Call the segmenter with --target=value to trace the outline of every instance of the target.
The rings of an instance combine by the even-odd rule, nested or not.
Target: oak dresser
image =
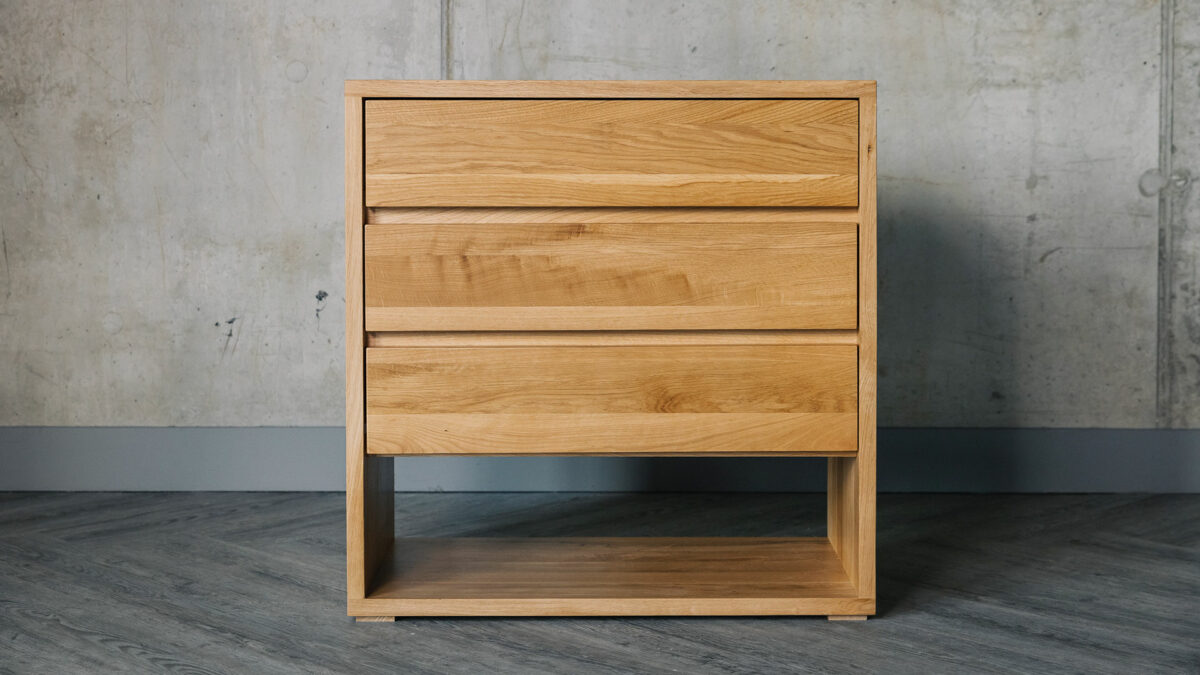
[[[876,185],[874,81],[348,81],[346,85],[347,532],[348,612],[363,621],[434,615],[738,615],[805,614],[861,619],[875,612]],[[395,538],[393,531],[393,457],[412,455],[786,456],[824,458],[828,465],[827,537],[735,537]]]

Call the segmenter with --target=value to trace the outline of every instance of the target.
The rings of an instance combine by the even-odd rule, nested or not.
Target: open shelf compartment
[[[784,615],[801,614],[860,615],[874,613],[874,600],[859,597],[829,539],[821,537],[474,537],[470,538],[398,538],[377,573],[368,597],[351,603],[351,613],[361,616],[674,615]]]

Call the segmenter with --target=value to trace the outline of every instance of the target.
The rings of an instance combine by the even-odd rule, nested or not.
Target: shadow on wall
[[[952,440],[979,440],[981,433],[952,434],[946,429],[922,428],[924,445],[913,445],[910,431],[896,427],[947,427],[982,418],[1019,423],[1010,411],[1009,398],[1021,398],[1016,349],[1013,344],[1018,314],[1011,286],[1021,277],[1005,271],[1000,259],[1012,257],[1011,243],[996,238],[996,226],[982,221],[982,215],[961,210],[932,191],[885,179],[880,184],[882,208],[879,225],[879,425],[884,428],[879,439],[879,483],[881,491],[921,485],[943,490],[957,484],[1020,485],[1022,478],[1018,458],[1004,453],[978,453],[974,447],[951,446]],[[941,476],[950,484],[943,486],[933,476]]]

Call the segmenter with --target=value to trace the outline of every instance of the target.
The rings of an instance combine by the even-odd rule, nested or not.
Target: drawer
[[[370,224],[365,228],[365,319],[367,331],[510,330],[838,329],[855,329],[857,312],[857,224],[850,222],[558,222],[543,222]]]
[[[857,441],[857,347],[845,344],[595,345],[533,345],[460,347],[459,346],[367,348],[366,353],[366,452],[374,454],[610,454],[785,453],[843,454],[855,452]]]
[[[806,206],[852,207],[858,204],[858,102],[854,100],[452,100],[386,99],[365,101],[365,200],[367,206]]]

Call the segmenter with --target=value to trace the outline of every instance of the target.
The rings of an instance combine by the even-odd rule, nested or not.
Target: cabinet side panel
[[[860,597],[866,599],[875,599],[876,441],[877,282],[875,97],[873,92],[859,98],[860,164],[859,224],[858,369],[858,453],[856,457],[828,459],[828,535]]]
[[[859,443],[857,492],[858,504],[858,565],[856,582],[860,597],[874,598],[876,581],[876,509],[877,305],[876,142],[876,94],[872,91],[859,99],[860,148],[859,152],[860,172],[859,294]]]
[[[346,489],[347,509],[347,593],[350,600],[365,597],[364,532],[364,412],[362,279],[362,99],[358,97],[346,96],[345,140],[346,160],[345,171],[346,227],[345,231],[346,317],[346,459],[347,481]]]
[[[857,588],[859,554],[857,523],[859,510],[858,499],[858,464],[855,457],[846,458],[829,458],[828,463],[827,510],[828,516],[827,533],[832,546],[840,558],[848,576]]]
[[[363,530],[364,587],[368,594],[378,582],[378,572],[391,550],[394,537],[394,475],[392,458],[367,455],[363,457],[365,486]]]
[[[367,458],[365,454],[365,418],[363,280],[363,226],[365,221],[363,199],[363,100],[359,97],[349,96],[345,98],[346,192],[345,268],[346,272],[346,410],[347,588],[348,600],[364,599],[371,581],[370,577],[390,547],[392,536],[392,479],[391,460],[383,458]]]

